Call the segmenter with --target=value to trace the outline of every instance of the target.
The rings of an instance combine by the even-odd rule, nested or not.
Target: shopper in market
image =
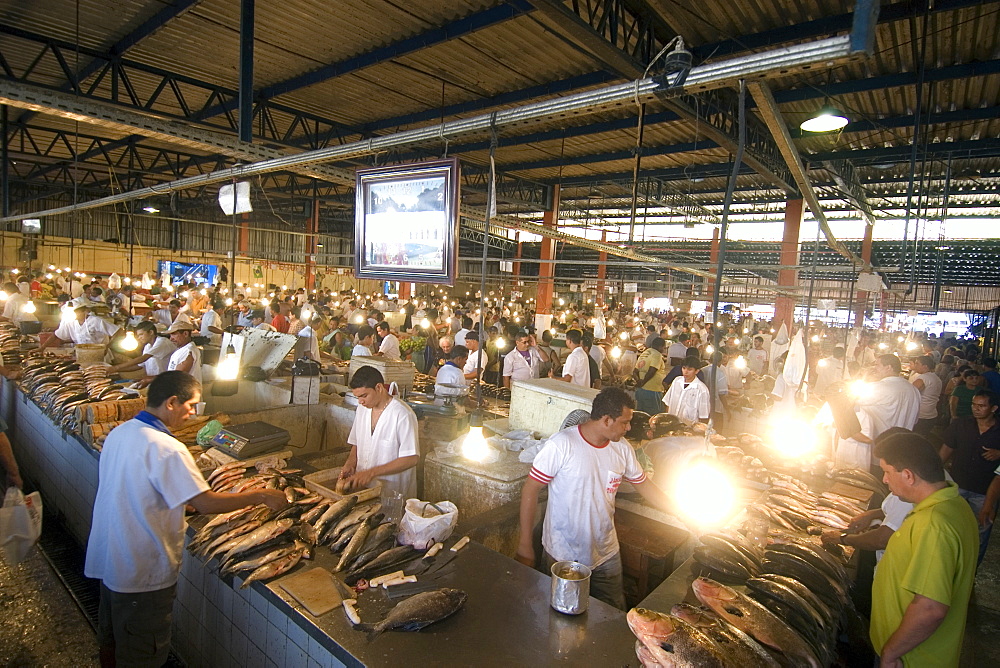
[[[914,508],[890,539],[874,577],[870,637],[883,666],[958,666],[969,600],[974,581],[979,540],[976,519],[969,506],[960,496],[957,484],[946,481],[940,458],[932,445],[921,435],[903,433],[892,435],[876,444],[874,451],[889,489],[903,501],[914,504]]]
[[[109,368],[109,373],[118,373],[132,371],[140,369],[144,370],[144,377],[136,382],[138,387],[144,387],[150,384],[155,377],[168,369],[170,358],[177,348],[169,338],[159,336],[154,323],[147,321],[142,321],[134,328],[134,334],[142,350],[141,354],[137,357]]]
[[[681,375],[674,379],[662,399],[666,412],[675,416],[682,421],[689,425],[699,422],[707,422],[711,411],[711,394],[709,388],[697,377],[701,364],[699,358],[690,355],[681,362]]]
[[[929,438],[932,428],[937,424],[938,416],[937,407],[942,390],[941,379],[933,372],[934,362],[932,356],[923,356],[914,359],[911,364],[912,370],[910,381],[920,392],[920,406],[914,431]]]
[[[360,356],[372,356],[373,352],[372,347],[374,342],[375,332],[374,328],[367,325],[362,325],[358,330],[356,334],[356,343],[353,348],[351,354],[352,358]]]
[[[583,387],[591,388],[590,367],[589,359],[582,346],[583,335],[579,330],[569,330],[566,334],[566,347],[571,351],[564,362],[561,376],[555,376],[553,371],[549,373],[551,377]]]
[[[6,295],[6,299],[0,320],[17,324],[23,321],[34,320],[38,318],[32,313],[26,313],[23,306],[30,301],[30,297],[22,293],[14,282],[8,282],[3,285],[3,291]]]
[[[14,456],[11,443],[7,435],[8,426],[4,420],[0,418],[0,468],[4,473],[6,482],[5,487],[12,487],[23,488],[23,482],[17,462]]]
[[[504,357],[504,364],[502,373],[504,386],[510,390],[513,381],[535,379],[540,377],[540,366],[549,360],[548,355],[537,345],[534,336],[521,329],[516,335],[514,340],[515,348]]]
[[[539,492],[548,487],[548,498],[542,532],[542,565],[547,573],[554,562],[568,560],[577,561],[591,568],[590,595],[621,610],[625,608],[619,545],[614,525],[615,499],[619,485],[624,480],[632,484],[639,493],[656,508],[665,508],[669,505],[665,493],[648,481],[631,446],[624,438],[630,427],[635,402],[621,389],[609,387],[602,390],[593,401],[588,422],[560,431],[549,438],[535,458],[521,495],[519,542],[516,557],[521,563],[535,567],[536,557],[533,537]]]
[[[380,372],[373,367],[365,366],[358,369],[351,378],[349,386],[359,403],[348,439],[351,451],[339,477],[348,482],[348,489],[366,488],[375,478],[383,483],[382,499],[392,499],[394,494],[400,494],[403,500],[417,497],[416,465],[420,462],[416,415],[407,404],[389,393],[389,388]]]
[[[101,580],[98,632],[101,666],[163,666],[170,648],[172,610],[183,552],[185,504],[189,504],[202,514],[224,513],[260,503],[279,511],[288,505],[282,491],[261,489],[240,493],[220,493],[212,492],[185,445],[171,436],[170,430],[181,426],[195,411],[195,406],[201,399],[201,386],[191,375],[171,370],[160,375],[150,384],[145,410],[107,435],[99,463],[99,481],[86,557],[85,576]]]
[[[439,368],[435,379],[437,384],[461,386],[468,386],[468,381],[463,370],[469,355],[468,349],[464,346],[454,346],[449,353],[449,359]]]
[[[950,395],[950,413],[953,420],[960,418],[969,417],[972,415],[971,403],[974,395],[981,387],[983,383],[982,377],[980,373],[974,369],[970,368],[965,370],[962,376],[962,382],[958,383]]]
[[[975,514],[980,516],[985,504],[987,494],[1000,460],[1000,423],[997,416],[1000,396],[988,390],[978,390],[971,400],[972,416],[955,419],[945,430],[940,451],[941,460],[946,465],[950,464],[951,475],[958,486],[958,492],[969,504]],[[992,521],[981,523],[978,563],[984,558],[992,528]]]
[[[475,380],[481,378],[483,372],[488,362],[488,359],[486,350],[481,350],[481,345],[478,331],[470,331],[465,335],[464,342],[469,354],[463,369],[466,380]]]
[[[176,322],[183,322],[192,323],[191,318],[185,313],[181,313],[181,301],[178,299],[171,299],[165,308],[161,308],[154,311],[148,316],[152,321],[163,326],[163,327],[168,328]]]
[[[635,366],[634,373],[638,381],[636,387],[635,393],[637,409],[652,415],[661,412],[663,393],[663,383],[665,376],[666,366],[664,356],[666,345],[664,339],[655,336],[650,344],[639,356]]]
[[[224,329],[222,315],[225,308],[224,302],[220,300],[216,300],[210,303],[210,307],[204,313],[201,319],[199,336],[207,338],[211,345],[220,345]]]
[[[859,398],[857,406],[871,421],[871,433],[861,433],[850,436],[855,440],[871,445],[878,436],[892,427],[899,427],[909,430],[913,429],[917,421],[920,408],[920,391],[900,375],[901,371],[901,363],[898,357],[892,354],[878,355],[870,374],[873,380],[865,396]]]
[[[401,353],[399,343],[399,339],[391,332],[389,324],[385,321],[380,321],[376,327],[376,331],[381,340],[378,350],[375,354],[391,361],[401,361]]]
[[[202,380],[202,355],[201,350],[192,339],[194,327],[190,322],[175,322],[167,331],[170,341],[176,346],[176,350],[172,353],[168,362],[167,370],[179,370],[191,374],[200,384]]]

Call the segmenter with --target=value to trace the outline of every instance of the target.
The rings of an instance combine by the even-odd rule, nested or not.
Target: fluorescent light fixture
[[[841,129],[849,123],[849,119],[839,110],[830,106],[824,106],[815,116],[801,123],[800,128],[804,131],[816,133],[830,132]]]
[[[147,213],[152,214],[159,213],[160,211],[159,209],[153,206],[149,205],[142,207],[143,211]]]

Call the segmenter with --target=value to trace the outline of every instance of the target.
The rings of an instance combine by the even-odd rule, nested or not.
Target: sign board
[[[637,292],[637,282],[632,282],[630,283],[624,283],[623,292],[629,293],[633,293]]]
[[[574,293],[578,291],[578,285],[574,284],[572,284],[569,286],[570,292],[574,292]]]

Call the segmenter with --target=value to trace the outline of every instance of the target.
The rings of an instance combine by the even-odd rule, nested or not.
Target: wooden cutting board
[[[305,607],[307,611],[315,617],[321,616],[341,605],[342,597],[334,581],[334,576],[324,568],[317,567],[282,579],[279,584],[285,591]]]

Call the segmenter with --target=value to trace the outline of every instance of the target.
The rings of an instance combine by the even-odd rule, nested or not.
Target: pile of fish
[[[876,477],[869,472],[859,469],[838,469],[830,472],[829,477],[838,482],[872,491],[875,495],[884,498],[889,494],[889,490],[880,477]]]
[[[763,501],[752,506],[750,511],[760,514],[778,526],[793,531],[802,531],[808,533],[817,533],[824,528],[845,529],[853,518],[866,510],[857,500],[831,492],[816,494],[800,481],[790,478],[775,480],[773,486],[768,492]]]
[[[376,501],[359,503],[356,494],[333,500],[307,489],[298,469],[266,468],[258,472],[239,461],[215,468],[206,479],[213,491],[238,493],[256,489],[282,489],[290,506],[277,514],[262,505],[214,517],[193,538],[187,549],[208,561],[218,556],[221,574],[244,574],[244,587],[253,581],[270,579],[290,570],[302,558],[311,558],[315,546],[327,545],[340,556],[336,570],[342,573],[348,584],[393,571],[423,553],[408,546],[396,546],[397,524],[383,521],[380,504]]]
[[[82,433],[76,408],[84,404],[103,401],[115,401],[132,398],[134,394],[125,392],[108,378],[108,366],[98,365],[82,368],[74,361],[52,356],[39,356],[28,359],[23,365],[20,383],[23,390],[52,420],[66,430]]]
[[[0,323],[0,362],[5,366],[16,366],[20,365],[22,361],[21,346],[22,336],[18,325],[8,322]]]

